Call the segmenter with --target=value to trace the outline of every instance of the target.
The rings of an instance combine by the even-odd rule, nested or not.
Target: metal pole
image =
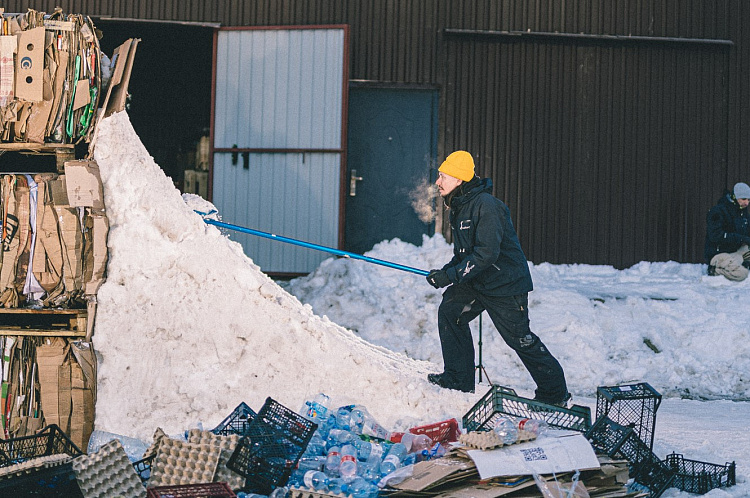
[[[384,266],[424,276],[429,275],[428,271],[415,268],[357,254],[303,241],[253,229],[204,218],[205,223],[249,234],[296,245],[321,251],[344,257],[362,260],[367,262]],[[204,214],[197,211],[198,214]]]

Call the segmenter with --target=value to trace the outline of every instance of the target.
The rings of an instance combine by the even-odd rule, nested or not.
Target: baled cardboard
[[[14,93],[15,69],[14,60],[14,54],[17,48],[17,36],[0,36],[0,108],[5,106],[13,99]]]
[[[45,37],[45,27],[39,27],[19,32],[18,37],[16,72],[16,84],[15,97],[30,102],[40,102],[43,98],[44,45]]]
[[[60,410],[61,401],[60,382],[60,370],[64,363],[68,354],[68,347],[64,338],[54,337],[46,340],[44,344],[37,346],[36,351],[40,388],[41,404],[46,424],[55,424],[61,427]],[[68,399],[70,394],[68,390]]]
[[[89,218],[91,225],[90,227],[92,235],[90,251],[86,250],[85,259],[84,293],[88,295],[95,295],[99,288],[105,280],[106,266],[108,257],[107,248],[107,237],[109,228],[108,219],[104,213],[93,210]]]

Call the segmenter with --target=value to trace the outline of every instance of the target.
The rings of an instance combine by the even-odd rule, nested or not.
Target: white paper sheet
[[[471,450],[467,452],[474,462],[482,479],[486,479],[499,476],[511,476],[558,473],[579,470],[600,468],[599,462],[591,445],[581,433],[572,434],[568,433],[559,437],[545,436],[529,442],[511,445],[491,450]]]

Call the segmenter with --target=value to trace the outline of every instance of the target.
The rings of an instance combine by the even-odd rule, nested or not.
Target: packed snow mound
[[[196,198],[187,196],[190,206],[145,149],[124,111],[100,121],[94,156],[100,168],[109,223],[107,282],[100,288],[93,340],[99,365],[95,429],[148,440],[158,426],[174,435],[197,423],[212,429],[242,401],[258,411],[268,396],[295,411],[318,391],[330,395],[335,406],[355,402],[365,405],[382,426],[393,429],[459,416],[469,410],[479,397],[440,389],[427,383],[425,376],[441,367],[368,343],[347,329],[318,316],[271,280],[244,254],[241,246],[195,213]],[[407,332],[395,329],[390,331],[395,337]]]

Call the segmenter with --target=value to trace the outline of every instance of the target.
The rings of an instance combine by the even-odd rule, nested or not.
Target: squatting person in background
[[[732,192],[725,191],[715,206],[710,209],[707,216],[707,227],[704,254],[708,269],[708,275],[722,275],[730,280],[741,281],[747,278],[750,267],[750,225],[748,217],[747,208],[750,201],[750,186],[741,182],[735,185]]]
[[[438,324],[445,372],[428,375],[428,381],[441,387],[468,392],[474,392],[474,347],[469,322],[485,310],[506,343],[516,352],[537,385],[535,400],[564,407],[570,399],[562,367],[538,337],[529,329],[528,294],[533,288],[532,281],[527,262],[510,217],[509,207],[492,195],[492,180],[476,176],[473,158],[467,151],[456,151],[449,155],[441,165],[436,183],[446,206],[450,209],[450,221],[454,246],[454,256],[441,270],[430,270],[427,280],[435,288],[446,287],[438,313]]]

